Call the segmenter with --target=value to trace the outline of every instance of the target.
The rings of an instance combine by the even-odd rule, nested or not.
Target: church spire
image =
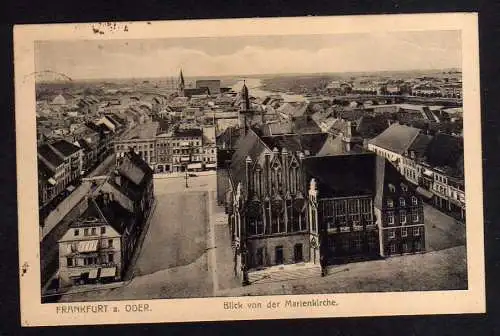
[[[180,70],[179,81],[178,88],[180,96],[181,95],[183,95],[185,87],[185,83],[183,74],[182,69]]]
[[[249,93],[248,89],[246,85],[246,81],[244,80],[243,86],[240,94],[241,96],[241,103],[240,101],[241,106],[241,110],[248,111],[250,110],[250,104]]]

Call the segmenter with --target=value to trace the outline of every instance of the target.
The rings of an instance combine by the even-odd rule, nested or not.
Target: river
[[[264,98],[268,96],[280,94],[279,95],[283,98],[285,102],[294,102],[303,101],[307,100],[303,96],[299,95],[291,95],[283,93],[279,93],[263,90],[261,89],[262,83],[262,79],[253,78],[249,78],[245,80],[246,85],[249,90],[249,95],[258,98]],[[232,86],[232,90],[236,92],[240,92],[244,81],[240,79],[236,84]]]

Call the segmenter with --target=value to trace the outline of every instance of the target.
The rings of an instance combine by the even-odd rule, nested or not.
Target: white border
[[[27,273],[20,275],[21,303],[21,325],[28,326],[172,322],[263,319],[404,315],[478,313],[485,312],[482,176],[481,133],[480,120],[478,32],[477,13],[450,13],[446,14],[426,14],[326,17],[215,20],[117,23],[119,27],[128,26],[127,33],[122,29],[106,30],[106,24],[99,27],[105,31],[103,35],[92,33],[92,24],[19,25],[14,27],[15,90],[16,105],[17,168],[20,266],[28,265]],[[332,298],[339,304],[333,307],[281,309],[277,310],[263,309],[256,311],[245,309],[237,311],[223,310],[223,303],[227,298],[179,299],[95,302],[90,304],[106,304],[120,308],[120,313],[56,314],[56,304],[41,304],[38,222],[36,140],[34,70],[34,41],[41,40],[110,39],[272,35],[337,34],[410,30],[419,31],[446,30],[460,30],[462,34],[465,170],[467,213],[467,246],[468,290],[453,291],[387,293],[362,293],[319,295],[301,295],[300,299],[313,298]],[[282,306],[287,298],[298,300],[299,296],[285,296],[276,296],[235,298],[242,303],[255,302],[280,301]],[[149,303],[152,310],[146,313],[124,313],[124,304],[133,303]]]

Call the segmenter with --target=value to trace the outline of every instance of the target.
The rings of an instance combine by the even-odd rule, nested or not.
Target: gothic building
[[[217,188],[225,188],[224,192],[218,191],[219,197],[225,194],[226,209],[234,247],[235,274],[245,285],[249,283],[249,274],[260,269],[287,264],[306,263],[313,267],[323,261],[329,264],[408,253],[424,252],[424,235],[422,201],[416,196],[416,192],[390,163],[363,149],[361,137],[357,134],[355,125],[350,124],[339,134],[313,133],[266,135],[248,122],[248,106],[244,101],[241,106],[244,125],[239,138],[234,146],[231,160],[227,160],[226,174],[221,175]],[[249,92],[244,85],[242,97]]]

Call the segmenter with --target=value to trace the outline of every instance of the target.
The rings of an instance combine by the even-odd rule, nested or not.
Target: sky
[[[39,41],[35,42],[35,63],[36,71],[51,71],[64,74],[74,79],[169,77],[177,75],[182,67],[185,76],[216,76],[296,73],[314,73],[437,69],[454,68],[461,68],[461,40],[459,31],[424,31],[359,34],[317,35],[254,36],[193,38],[106,40]]]

